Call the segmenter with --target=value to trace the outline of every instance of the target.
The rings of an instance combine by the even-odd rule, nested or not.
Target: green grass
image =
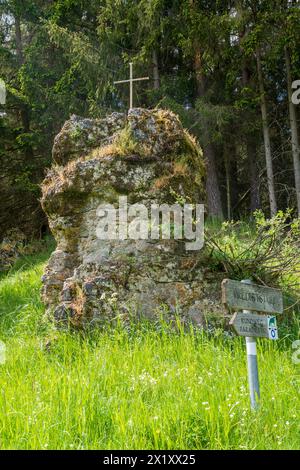
[[[149,323],[108,325],[104,330],[87,334],[55,331],[45,318],[39,295],[41,277],[50,249],[44,253],[20,260],[13,270],[0,280],[0,339],[5,342],[7,350],[7,362],[0,366],[0,449],[300,449],[299,411],[300,407],[300,364],[293,364],[291,342],[298,336],[298,329],[282,331],[279,342],[263,340],[257,345],[261,385],[261,408],[256,412],[250,412],[249,405],[244,341],[240,338],[231,339],[218,330],[214,335],[195,330],[185,331],[178,325],[172,328],[162,321],[156,324]]]

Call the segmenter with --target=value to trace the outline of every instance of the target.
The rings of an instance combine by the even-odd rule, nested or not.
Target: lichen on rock
[[[99,206],[110,204],[117,208],[120,196],[127,197],[128,204],[142,203],[148,208],[153,204],[173,204],[179,201],[205,203],[204,164],[201,149],[195,140],[182,126],[177,116],[169,111],[160,109],[150,110],[134,108],[126,116],[115,113],[102,120],[92,120],[72,117],[55,139],[53,154],[54,163],[43,183],[42,205],[48,217],[50,227],[57,241],[57,248],[51,257],[44,273],[42,295],[48,312],[56,321],[80,327],[89,324],[96,324],[119,313],[126,316],[134,312],[152,317],[161,305],[166,305],[171,313],[175,311],[200,323],[205,322],[201,300],[204,296],[203,279],[204,266],[199,263],[200,253],[184,251],[182,240],[140,240],[115,238],[104,240],[97,237],[97,228],[99,221]]]
[[[104,119],[96,119],[80,118],[79,116],[73,115],[71,117],[64,125],[59,134],[55,137],[52,155],[54,162],[60,165],[64,165],[69,161],[79,156],[87,155],[91,148],[107,143],[109,137],[124,126],[125,118],[124,114],[120,113],[113,113]]]

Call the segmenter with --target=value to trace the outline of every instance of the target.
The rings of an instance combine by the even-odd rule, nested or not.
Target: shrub
[[[253,227],[239,222],[224,222],[220,229],[206,234],[206,244],[210,251],[210,257],[215,267],[222,268],[230,278],[241,280],[249,277],[258,283],[273,286],[285,285],[290,290],[300,291],[300,219],[292,219],[290,210],[285,212],[279,211],[276,216],[268,220],[260,210],[254,214],[255,220]]]

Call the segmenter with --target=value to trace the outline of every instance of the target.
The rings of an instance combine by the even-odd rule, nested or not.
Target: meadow
[[[41,276],[52,247],[51,243],[42,253],[21,258],[10,272],[0,277],[0,338],[6,346],[6,362],[0,365],[0,449],[300,449],[300,365],[292,362],[292,342],[299,337],[299,325],[295,319],[293,327],[281,326],[279,342],[263,340],[258,341],[258,355],[261,389],[261,403],[258,411],[250,411],[248,391],[245,347],[244,340],[219,330],[209,333],[192,327],[184,329],[179,321],[172,325],[162,319],[152,324],[146,321],[124,323],[117,319],[100,331],[82,333],[69,331],[57,331],[45,317],[40,297]]]

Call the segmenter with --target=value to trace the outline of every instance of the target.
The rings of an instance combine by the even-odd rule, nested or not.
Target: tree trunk
[[[297,123],[296,108],[292,101],[292,84],[291,63],[289,50],[286,45],[285,50],[285,58],[287,78],[288,95],[289,113],[290,126],[291,132],[292,150],[294,170],[295,180],[295,184],[297,201],[298,217],[300,217],[300,161],[299,154],[300,156],[299,141]]]
[[[215,157],[215,151],[213,145],[210,143],[203,145],[203,151],[206,158],[207,173],[206,186],[207,195],[208,211],[209,216],[223,220],[224,219],[218,180]]]
[[[217,169],[215,151],[213,144],[210,141],[208,135],[204,135],[203,138],[203,151],[206,162],[207,173],[206,184],[208,211],[209,216],[223,220],[223,213],[220,190],[217,173]],[[199,47],[195,47],[194,66],[195,71],[198,97],[203,97],[205,93],[205,79],[203,71],[201,51],[200,51]]]
[[[254,133],[246,132],[246,146],[248,165],[249,169],[250,195],[250,209],[251,213],[260,208],[259,183],[258,179],[257,162],[257,146]],[[242,70],[242,79],[243,87],[251,87],[251,70],[245,60]],[[248,119],[251,119],[251,115],[250,115]]]
[[[273,170],[273,166],[271,148],[270,135],[268,122],[267,109],[263,77],[261,63],[260,52],[258,49],[256,56],[257,62],[257,66],[258,78],[260,94],[260,99],[263,131],[265,152],[267,175],[268,188],[271,216],[273,217],[277,212],[277,205],[275,191]]]
[[[259,183],[259,176],[257,166],[257,151],[256,136],[254,132],[249,132],[247,128],[246,137],[245,135],[247,158],[248,162],[250,190],[250,211],[251,213],[260,208]],[[245,54],[243,46],[243,41],[246,35],[246,25],[241,27],[239,34],[239,41],[240,49],[244,57],[242,69],[242,84],[244,88],[249,88],[253,89],[253,79],[252,81],[253,69],[252,64]],[[239,1],[237,6],[240,19],[243,19],[243,7]],[[252,114],[250,111],[247,116],[247,120],[256,118],[255,114],[252,118]]]
[[[226,178],[226,182],[227,210],[227,220],[231,220],[232,215],[231,212],[231,182],[230,171],[229,156],[227,150],[225,148],[224,159],[225,172]]]
[[[235,216],[234,209],[238,204],[239,196],[238,171],[237,164],[237,160],[236,145],[235,141],[230,141],[230,136],[224,136],[225,140],[224,147],[224,160],[225,176],[226,186],[227,212],[226,212],[228,220],[233,220]],[[235,131],[232,129],[233,133]]]
[[[158,59],[156,50],[153,50],[152,55],[153,76],[154,82],[154,89],[156,89],[156,90],[160,88],[160,79],[159,72]]]
[[[247,136],[247,141],[246,141],[248,161],[249,166],[250,184],[250,209],[251,213],[255,212],[256,210],[260,208],[259,180],[259,173],[257,167],[257,145],[255,141],[251,137],[253,136]]]
[[[22,41],[21,28],[20,17],[16,15],[15,18],[15,31],[16,49],[16,53],[18,61],[18,63],[20,67],[23,65],[24,61],[23,48]]]
[[[15,15],[15,34],[16,50],[16,54],[18,62],[20,68],[24,63],[24,58],[22,38],[20,17],[17,15]],[[25,133],[30,133],[30,114],[28,106],[26,103],[21,103],[20,114],[23,129]],[[33,155],[33,150],[30,144],[25,149],[25,155],[27,159],[31,158]]]

